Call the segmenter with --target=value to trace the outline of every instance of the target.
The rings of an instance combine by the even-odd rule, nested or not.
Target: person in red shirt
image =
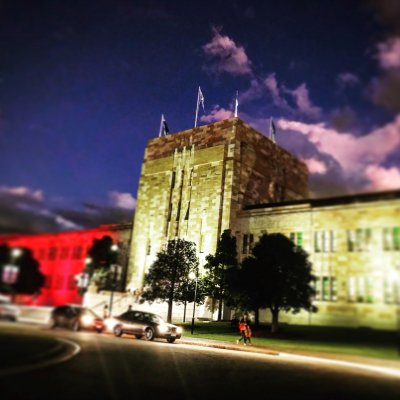
[[[246,328],[247,324],[244,318],[242,317],[239,322],[239,329],[241,336],[236,342],[238,344],[243,340],[245,346],[247,341],[246,332]]]
[[[251,344],[251,340],[252,332],[249,324],[247,323],[245,327],[245,332],[246,340],[248,344]]]

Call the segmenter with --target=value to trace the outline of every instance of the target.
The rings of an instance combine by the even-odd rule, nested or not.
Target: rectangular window
[[[49,260],[55,260],[57,256],[57,248],[55,247],[50,247],[48,257]]]
[[[75,281],[75,276],[73,275],[69,275],[68,278],[67,289],[70,290],[75,290],[77,286],[76,279]]]
[[[331,277],[330,284],[331,293],[330,297],[331,301],[337,301],[337,282],[335,277]]]
[[[364,277],[360,276],[358,277],[357,278],[357,302],[363,303],[365,300],[366,295],[365,297],[366,292],[365,287],[365,281]]]
[[[329,251],[329,232],[327,231],[323,231],[322,234],[322,249],[324,253],[330,252]]]
[[[324,276],[322,280],[322,300],[325,301],[329,301],[330,299],[330,286],[329,277]]]
[[[393,246],[394,250],[400,250],[400,226],[399,228],[398,226],[393,228]]]
[[[314,234],[314,251],[317,253],[321,252],[321,232],[319,231],[315,231]]]
[[[391,238],[390,229],[388,228],[384,228],[383,231],[383,238],[382,236],[383,242],[383,250],[386,251],[390,251],[391,249]]]
[[[349,277],[348,282],[348,299],[351,303],[352,302],[356,301],[356,285],[355,278],[353,277]]]
[[[297,246],[302,247],[303,241],[303,237],[302,232],[297,232]]]
[[[321,279],[320,277],[316,277],[315,284],[315,291],[316,291],[315,295],[315,299],[317,300],[321,300]]]
[[[295,243],[295,235],[296,237],[295,232],[291,232],[289,237],[292,242]]]
[[[347,247],[349,252],[354,252],[355,250],[355,242],[354,231],[352,230],[347,230]]]
[[[251,252],[253,248],[254,244],[254,236],[253,234],[249,234],[249,251],[247,252]]]
[[[366,302],[368,303],[372,303],[374,302],[373,293],[373,280],[369,277],[366,278],[366,283],[365,287],[366,291]]]
[[[330,251],[332,252],[336,252],[336,232],[332,230],[330,232]]]

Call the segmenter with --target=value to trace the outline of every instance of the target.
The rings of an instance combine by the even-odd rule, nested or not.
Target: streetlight
[[[112,309],[114,293],[115,287],[117,282],[120,278],[122,271],[122,267],[119,265],[115,264],[111,264],[110,266],[111,278],[111,290],[109,306],[109,314],[111,317],[112,313]],[[111,247],[111,251],[116,252],[117,252],[119,248],[117,244],[113,244]]]
[[[16,258],[17,258],[22,255],[22,250],[18,248],[13,248],[11,251],[11,257],[10,264],[4,266],[2,273],[2,282],[6,284],[11,285],[15,284],[17,282],[20,269],[20,267],[16,265],[15,266]],[[14,300],[15,293],[12,294],[13,302]]]
[[[193,271],[189,273],[189,277],[191,280],[195,279],[195,286],[193,310],[191,326],[191,333],[193,336],[194,328],[195,310],[196,301],[197,293],[198,275],[198,269],[197,269],[195,274]]]

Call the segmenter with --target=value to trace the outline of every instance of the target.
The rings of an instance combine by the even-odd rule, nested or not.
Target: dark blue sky
[[[146,142],[158,134],[161,113],[165,114],[171,133],[193,127],[198,84],[203,88],[206,109],[200,124],[231,116],[234,93],[239,90],[239,116],[264,133],[268,133],[268,117],[274,117],[278,130],[278,143],[307,162],[311,171],[310,187],[314,197],[356,192],[400,188],[400,30],[400,7],[396,1],[249,1],[133,1],[123,0],[71,1],[15,1],[0,1],[0,207],[3,216],[0,222],[0,232],[30,232],[81,228],[130,219]]]

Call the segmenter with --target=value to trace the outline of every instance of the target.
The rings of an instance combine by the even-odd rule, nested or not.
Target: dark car
[[[82,329],[95,330],[100,333],[104,330],[104,324],[103,319],[96,315],[93,311],[88,308],[75,305],[63,305],[57,307],[53,309],[50,319],[50,328],[65,327],[73,330],[78,331]]]
[[[169,343],[173,343],[177,339],[181,339],[182,328],[165,322],[160,316],[152,313],[132,310],[133,311],[128,311],[117,317],[112,318],[110,322],[112,323],[114,335],[119,337],[123,334],[130,334],[139,339],[143,337],[146,340],[152,340],[155,338],[161,338],[166,339]]]

